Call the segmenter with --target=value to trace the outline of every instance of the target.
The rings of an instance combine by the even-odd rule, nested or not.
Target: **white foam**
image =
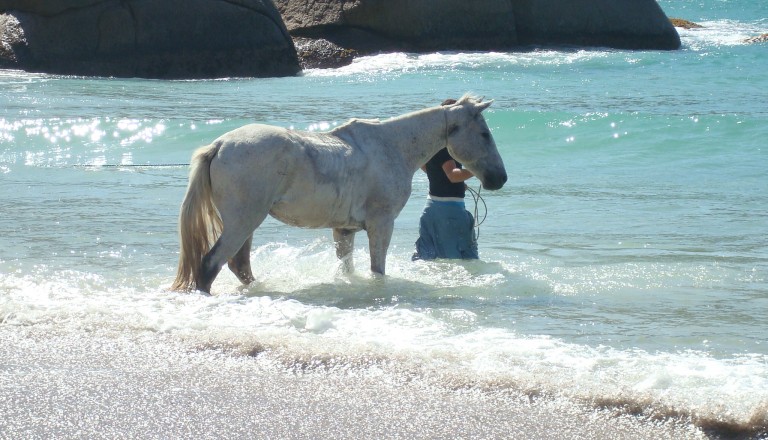
[[[310,77],[325,77],[352,76],[361,81],[373,80],[385,76],[395,76],[420,72],[449,71],[471,71],[475,69],[492,70],[496,66],[500,69],[507,69],[511,66],[527,67],[568,65],[608,57],[611,50],[603,48],[589,48],[591,49],[569,50],[543,49],[530,51],[492,52],[440,52],[419,54],[401,52],[381,54],[356,58],[351,64],[337,68],[327,69],[306,69],[303,74]],[[730,20],[699,21],[703,27],[690,29],[677,28],[684,48],[700,51],[711,47],[743,45],[746,39],[768,32],[764,21],[746,22]],[[640,62],[638,58],[630,58],[627,62],[634,63]]]
[[[768,32],[768,28],[759,22],[752,23],[748,23],[732,20],[715,20],[696,22],[703,27],[690,29],[676,28],[681,38],[683,46],[698,51],[706,50],[709,48],[721,46],[734,46],[748,44],[744,41],[749,38]]]
[[[237,280],[225,270],[215,284],[215,297],[171,292],[152,286],[170,285],[170,280],[157,275],[119,282],[90,272],[58,271],[40,267],[35,274],[10,273],[0,281],[0,322],[4,325],[53,327],[57,331],[97,329],[131,333],[154,332],[203,345],[226,345],[248,353],[257,345],[281,363],[329,362],[354,366],[375,358],[387,363],[396,362],[413,373],[450,387],[510,388],[520,392],[555,396],[610,405],[639,405],[655,415],[681,414],[705,420],[745,425],[765,417],[768,398],[768,356],[755,355],[718,359],[700,351],[660,352],[584,345],[546,336],[519,334],[512,328],[489,325],[472,309],[461,305],[465,298],[483,303],[483,291],[490,295],[505,282],[504,264],[427,262],[412,263],[396,253],[389,278],[379,279],[366,274],[343,276],[325,237],[299,247],[278,243],[255,247],[252,260],[259,273],[257,283],[238,291]],[[363,248],[354,251],[360,268],[366,266]],[[475,293],[464,297],[463,288]]]
[[[496,67],[500,69],[512,66],[558,65],[575,63],[586,60],[605,57],[607,53],[602,49],[596,50],[561,51],[555,50],[540,50],[529,52],[442,52],[420,54],[415,54],[399,52],[360,57],[355,59],[350,65],[332,69],[309,69],[305,71],[305,76],[316,77],[355,76],[362,80],[380,77],[427,71],[442,70],[451,71],[484,69]]]

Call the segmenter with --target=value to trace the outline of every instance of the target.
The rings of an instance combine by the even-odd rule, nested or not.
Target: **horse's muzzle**
[[[497,190],[503,187],[507,180],[507,173],[503,171],[498,173],[490,173],[486,174],[482,180],[483,188],[490,190]]]

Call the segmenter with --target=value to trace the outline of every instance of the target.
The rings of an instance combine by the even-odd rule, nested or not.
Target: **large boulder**
[[[681,44],[679,35],[669,19],[655,0],[511,0],[515,5],[514,9],[519,42],[523,44],[534,45],[600,46],[624,49],[648,49],[669,50],[678,49]]]
[[[511,48],[517,45],[513,7],[511,0],[485,0],[478,2],[458,0],[274,0],[292,36],[309,38],[322,38],[352,49],[365,51],[386,50],[405,50],[418,52],[440,50],[487,50]]]
[[[299,73],[300,67],[294,45],[277,10],[270,0],[0,0],[0,67],[64,74],[156,78],[209,78],[235,76],[284,76]]]
[[[600,46],[627,49],[676,49],[680,47],[679,35],[655,0],[488,0],[478,1],[456,0],[274,0],[292,36],[303,38],[299,52],[311,51],[305,40],[314,38],[331,44],[319,45],[325,49],[336,46],[345,50],[354,50],[362,54],[380,51],[401,50],[419,52],[439,50],[511,50],[534,46]]]

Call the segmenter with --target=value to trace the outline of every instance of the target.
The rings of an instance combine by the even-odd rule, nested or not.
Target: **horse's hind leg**
[[[335,228],[333,231],[333,237],[335,244],[337,257],[342,261],[342,269],[344,273],[350,273],[354,271],[353,256],[354,241],[355,231]]]
[[[210,294],[211,286],[214,280],[221,270],[224,264],[232,258],[239,261],[238,257],[243,246],[254,230],[249,230],[244,233],[236,228],[227,228],[226,222],[221,235],[210,251],[206,254],[202,261],[202,270],[196,282],[197,289]]]
[[[250,262],[250,253],[252,241],[252,235],[245,242],[238,252],[234,256],[228,260],[228,267],[237,277],[243,284],[249,284],[255,280],[255,279],[252,273]]]
[[[250,269],[249,256],[253,231],[257,228],[266,217],[267,213],[251,213],[245,216],[235,214],[223,207],[220,211],[223,222],[223,229],[221,235],[213,247],[203,259],[201,274],[196,281],[197,289],[210,293],[211,285],[225,263],[232,261],[237,270],[233,270],[240,280],[244,282],[243,274],[249,279],[253,279]],[[247,270],[243,271],[246,266]]]
[[[195,282],[197,290],[210,294],[211,287],[214,280],[222,268],[222,264],[218,263],[216,256],[219,251],[221,240],[218,240],[207,254],[203,258],[201,264],[201,269]]]

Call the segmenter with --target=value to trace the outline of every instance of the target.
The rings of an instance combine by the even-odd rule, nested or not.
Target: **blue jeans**
[[[437,201],[428,199],[420,220],[419,237],[416,243],[416,252],[413,256],[413,260],[420,259],[429,260],[438,258],[457,259],[479,259],[476,237],[474,231],[474,218],[465,208],[464,202],[454,201]]]

